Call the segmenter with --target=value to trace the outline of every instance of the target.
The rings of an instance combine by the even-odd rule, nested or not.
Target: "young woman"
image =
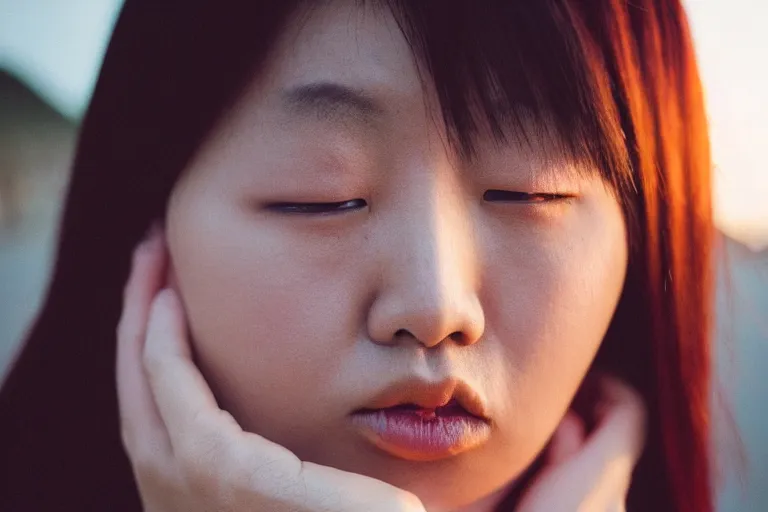
[[[699,79],[684,12],[677,0],[614,1],[373,1],[287,2],[191,1],[176,5],[127,0],[117,24],[80,137],[52,281],[43,309],[0,394],[1,508],[7,510],[286,510],[490,511],[495,510],[712,510],[708,448],[711,225],[708,140]]]

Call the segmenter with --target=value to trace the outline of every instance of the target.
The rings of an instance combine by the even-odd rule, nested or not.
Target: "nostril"
[[[412,336],[410,332],[408,330],[404,329],[398,329],[400,330],[396,331],[395,335],[396,339],[398,337]]]
[[[459,343],[465,343],[467,337],[463,332],[459,331],[455,331],[446,338],[450,338],[450,339]],[[394,336],[395,340],[396,338],[405,337],[403,338],[409,337],[415,339],[419,339],[412,334],[409,330],[401,328],[395,332]]]

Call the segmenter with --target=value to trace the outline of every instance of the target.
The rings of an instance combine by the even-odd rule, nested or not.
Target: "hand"
[[[287,449],[258,435],[243,431],[232,416],[219,408],[210,389],[191,358],[182,304],[170,287],[158,292],[165,284],[166,249],[161,230],[156,228],[150,237],[139,246],[134,255],[132,271],[124,293],[124,308],[118,329],[117,382],[123,444],[131,462],[145,510],[149,512],[246,511],[297,512],[302,511],[351,512],[368,511],[425,512],[424,507],[414,495],[378,480],[300,460]]]
[[[585,440],[585,424],[573,411],[568,411],[553,437],[544,467],[526,492],[518,508],[518,512],[624,512],[626,508],[626,497],[634,468],[642,452],[645,440],[646,412],[641,397],[626,384],[613,377],[603,376],[600,382],[602,398],[596,409],[598,426]]]

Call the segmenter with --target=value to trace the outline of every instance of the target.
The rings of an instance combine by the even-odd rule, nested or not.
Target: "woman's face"
[[[174,188],[167,214],[167,232],[175,283],[185,304],[198,363],[221,403],[244,427],[289,448],[301,459],[375,477],[417,494],[429,508],[450,509],[475,503],[506,490],[544,447],[581,383],[610,322],[623,285],[627,261],[626,233],[619,204],[597,174],[579,173],[540,143],[531,148],[479,136],[476,157],[470,162],[457,157],[446,143],[433,92],[423,87],[410,49],[389,13],[336,1],[289,27],[264,70],[245,93],[236,109],[217,129]],[[452,455],[424,457],[379,447],[356,427],[351,415],[393,385],[409,398],[408,389],[447,389],[460,381],[474,389],[486,406],[492,429],[483,443]],[[566,194],[570,199],[525,202],[538,197],[508,192]],[[305,203],[333,203],[308,208]]]

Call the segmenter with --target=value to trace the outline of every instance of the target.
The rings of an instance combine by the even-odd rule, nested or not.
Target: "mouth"
[[[468,385],[460,381],[452,380],[437,384],[411,380],[398,382],[380,394],[366,407],[354,411],[351,417],[353,423],[359,430],[364,438],[380,450],[392,456],[410,461],[433,461],[457,455],[480,446],[490,438],[491,422],[486,413],[484,403]]]
[[[451,398],[445,405],[433,407],[427,407],[414,403],[405,403],[383,408],[365,408],[359,409],[354,413],[371,413],[379,411],[385,411],[405,415],[409,414],[420,418],[426,421],[430,421],[440,417],[473,417],[485,421],[485,419],[469,412],[454,398]]]

